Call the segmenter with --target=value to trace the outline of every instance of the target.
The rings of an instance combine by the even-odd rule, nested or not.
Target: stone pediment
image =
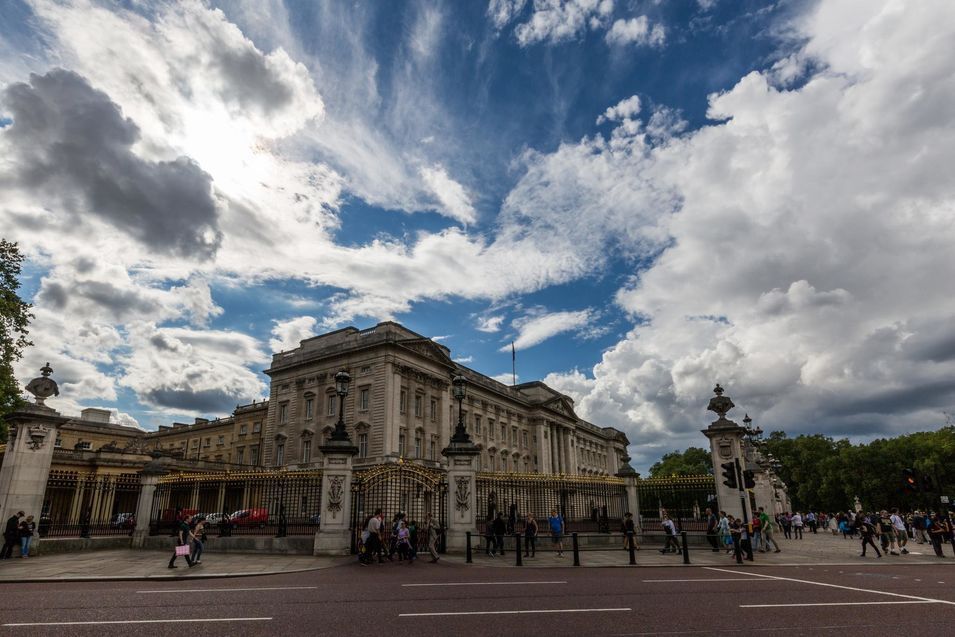
[[[554,399],[543,404],[542,406],[555,412],[576,420],[578,419],[571,403],[564,396],[559,396]]]
[[[401,346],[410,350],[424,357],[452,367],[454,363],[445,351],[431,340],[422,338],[423,339],[413,339],[401,341]]]

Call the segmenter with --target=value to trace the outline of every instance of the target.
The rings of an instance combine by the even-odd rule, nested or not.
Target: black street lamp
[[[452,393],[454,397],[458,402],[458,420],[454,434],[451,439],[451,444],[470,444],[471,441],[464,424],[463,417],[463,401],[467,393],[467,379],[462,375],[456,375],[452,380]]]
[[[345,426],[343,411],[345,398],[348,393],[348,387],[351,379],[349,374],[345,370],[337,372],[335,376],[336,391],[340,399],[339,410],[339,417],[334,430],[330,437],[330,441],[341,442],[350,442]]]

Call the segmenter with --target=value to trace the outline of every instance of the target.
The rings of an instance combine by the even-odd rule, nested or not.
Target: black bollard
[[[578,534],[573,532],[572,536],[573,558],[573,566],[580,566]]]
[[[627,537],[629,545],[628,547],[629,553],[629,565],[636,565],[635,554],[635,538],[633,532],[628,532]]]
[[[472,535],[469,530],[466,534],[466,563],[472,563]]]
[[[687,538],[687,534],[686,530],[681,532],[681,537],[683,548],[683,564],[690,564],[689,554],[688,547]]]
[[[521,534],[517,533],[514,533],[515,543],[516,563],[515,561],[516,566],[522,566]]]

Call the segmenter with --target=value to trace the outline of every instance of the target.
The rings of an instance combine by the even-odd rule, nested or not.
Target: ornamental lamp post
[[[451,439],[451,443],[468,444],[471,442],[463,421],[463,402],[467,393],[467,380],[464,376],[459,374],[453,377],[452,382],[452,394],[458,403],[458,419],[454,434]]]
[[[351,442],[345,427],[344,416],[344,401],[348,393],[348,389],[351,378],[347,372],[343,370],[336,373],[335,378],[336,391],[340,399],[339,410],[339,417],[334,430],[330,438],[331,441],[340,442]]]

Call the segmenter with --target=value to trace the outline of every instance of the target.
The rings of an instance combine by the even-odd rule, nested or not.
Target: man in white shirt
[[[673,521],[669,518],[667,514],[664,514],[661,524],[664,530],[666,537],[665,545],[660,552],[663,553],[667,553],[672,545],[674,552],[680,553],[681,549],[679,541],[677,538],[677,530]]]
[[[890,518],[899,548],[902,554],[907,554],[909,553],[905,547],[906,546],[908,537],[905,524],[899,513],[897,508],[893,508],[891,517]]]

